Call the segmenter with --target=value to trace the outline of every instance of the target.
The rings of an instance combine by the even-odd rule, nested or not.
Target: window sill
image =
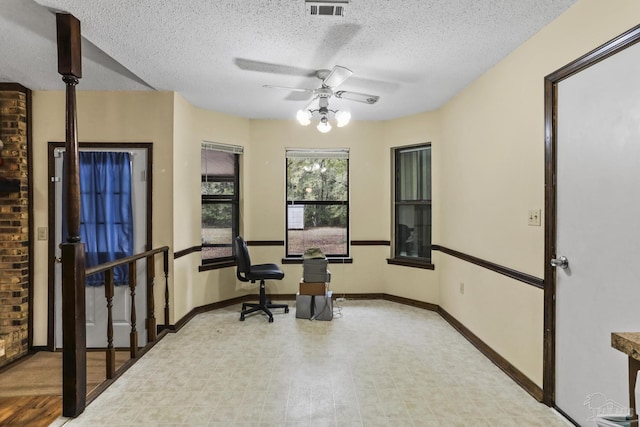
[[[431,262],[430,260],[424,260],[409,258],[398,257],[394,258],[388,258],[386,263],[393,265],[397,265],[409,267],[426,269],[431,270],[435,270],[435,266]]]
[[[224,260],[226,261],[213,262],[200,265],[198,269],[199,271],[200,272],[219,269],[224,268],[237,266],[235,260]]]
[[[329,264],[352,264],[354,260],[350,257],[327,257]],[[303,257],[288,257],[282,259],[282,264],[303,264]]]

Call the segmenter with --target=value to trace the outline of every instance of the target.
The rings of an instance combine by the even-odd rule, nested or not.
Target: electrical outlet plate
[[[37,232],[37,236],[38,240],[47,240],[48,238],[48,231],[47,227],[38,227]]]
[[[541,210],[539,209],[532,209],[528,211],[528,225],[531,226],[541,226]]]

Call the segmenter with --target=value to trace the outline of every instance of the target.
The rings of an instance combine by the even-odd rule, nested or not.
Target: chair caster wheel
[[[241,315],[239,320],[242,321],[246,320],[245,319],[245,316],[243,315]]]
[[[289,313],[289,308],[285,308],[284,312],[287,313]]]
[[[273,317],[269,317],[268,321],[269,323],[273,323],[274,319],[273,321]]]

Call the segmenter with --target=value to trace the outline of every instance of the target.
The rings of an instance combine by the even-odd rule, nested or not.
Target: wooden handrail
[[[168,321],[168,260],[169,246],[164,246],[146,252],[119,259],[92,267],[85,270],[86,276],[103,272],[105,276],[105,296],[107,308],[107,347],[105,351],[106,361],[106,379],[112,379],[116,376],[115,359],[115,350],[113,344],[114,333],[112,312],[113,308],[114,286],[114,269],[119,266],[127,265],[129,275],[128,282],[131,302],[130,323],[131,327],[130,334],[130,359],[136,359],[139,353],[138,342],[136,303],[137,272],[136,261],[143,259],[147,261],[146,296],[147,307],[145,323],[147,330],[147,345],[157,340],[157,335],[154,308],[154,292],[155,278],[154,255],[163,253],[165,284],[165,328]]]
[[[167,251],[168,253],[169,247],[167,246],[157,248],[142,253],[119,259],[95,266],[86,269],[86,276],[106,271],[106,270],[122,265],[124,265],[136,260]]]

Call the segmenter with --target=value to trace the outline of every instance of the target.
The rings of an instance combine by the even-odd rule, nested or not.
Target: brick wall
[[[0,192],[0,367],[26,354],[29,348],[29,242],[28,147],[28,113],[29,91],[15,84],[0,84],[0,138],[5,145],[0,152],[3,162],[0,166],[0,179],[19,180],[18,191],[9,192],[5,191]],[[1,354],[4,346],[4,355]]]

